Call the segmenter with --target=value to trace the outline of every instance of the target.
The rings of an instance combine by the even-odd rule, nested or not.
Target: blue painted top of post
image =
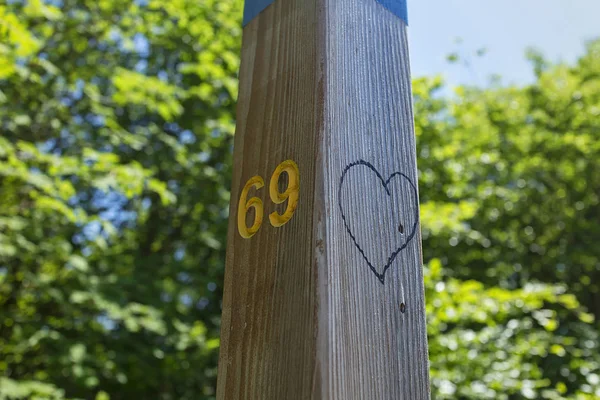
[[[245,3],[244,13],[243,20],[243,26],[245,26],[261,12],[265,9],[271,4],[272,4],[274,0],[246,0]]]
[[[245,26],[276,0],[246,0],[245,4],[243,20],[243,26]],[[404,20],[407,25],[408,23],[407,0],[375,0],[388,9],[397,16]],[[372,0],[363,0],[366,1],[374,1]]]
[[[376,0],[380,3],[394,14],[402,19],[408,26],[408,17],[407,4],[407,0]]]

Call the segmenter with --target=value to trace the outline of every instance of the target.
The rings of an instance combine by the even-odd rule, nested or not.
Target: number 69
[[[298,205],[299,193],[299,170],[297,164],[291,160],[286,160],[277,166],[271,177],[269,185],[269,192],[271,200],[274,204],[281,204],[288,200],[286,209],[282,215],[277,212],[272,212],[269,216],[269,220],[272,226],[276,227],[280,227],[286,224],[292,217]],[[252,197],[246,201],[249,191],[253,188],[260,189],[265,185],[261,176],[254,176],[245,185],[241,193],[238,208],[238,228],[240,235],[244,238],[251,238],[260,229],[263,219],[263,201],[257,197]],[[280,176],[285,172],[288,176],[288,185],[284,192],[280,192],[278,187]],[[252,226],[248,228],[246,222],[247,212],[254,207],[255,214]]]

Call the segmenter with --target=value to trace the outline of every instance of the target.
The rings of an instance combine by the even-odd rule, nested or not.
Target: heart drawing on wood
[[[407,175],[400,172],[394,172],[386,180],[372,164],[363,160],[358,160],[347,165],[343,171],[339,184],[338,195],[339,207],[344,224],[348,234],[370,269],[383,285],[385,281],[385,275],[401,251],[405,249],[416,234],[418,223],[418,195],[416,187]],[[371,231],[361,232],[362,238],[357,237],[358,228],[353,232],[354,225],[361,222],[369,222],[373,229],[389,229],[390,224],[397,224],[394,232],[384,232],[385,236]],[[381,210],[377,207],[369,212],[369,208],[382,206],[365,200],[370,195],[364,188],[370,186],[375,190],[381,190],[385,191],[377,198],[388,201],[387,209]],[[350,204],[352,200],[343,201],[343,190],[347,185],[352,198],[360,202],[358,210]],[[361,182],[353,182],[355,177],[348,179],[348,174],[352,172],[360,173]],[[366,245],[361,245],[360,241],[369,241],[372,245],[367,249]],[[384,242],[393,244],[388,245],[391,249],[384,250]],[[382,224],[381,213],[387,219]],[[380,251],[389,252],[386,254],[376,254]],[[356,169],[366,169],[366,171],[360,171]]]

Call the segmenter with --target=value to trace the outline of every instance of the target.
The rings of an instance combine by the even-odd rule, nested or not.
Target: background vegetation
[[[214,398],[232,141],[241,31],[241,1],[197,0],[11,0],[0,4],[0,399],[207,399]],[[458,87],[451,96],[443,95],[444,83],[437,77],[415,79],[414,88],[433,393],[436,399],[590,399],[600,397],[600,353],[598,336],[600,305],[600,42],[592,42],[576,65],[552,65],[533,52],[530,56],[537,80],[529,86]]]

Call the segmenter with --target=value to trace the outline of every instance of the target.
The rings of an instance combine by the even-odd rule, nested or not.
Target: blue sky
[[[531,81],[533,77],[530,66],[524,57],[525,49],[531,46],[538,48],[551,60],[573,61],[584,52],[584,41],[600,36],[600,0],[409,0],[409,37],[412,73],[414,77],[442,73],[451,85],[463,83],[486,85],[491,74],[500,74],[504,83],[522,84]],[[454,51],[469,58],[471,67],[447,64],[446,56]],[[475,52],[481,48],[487,48],[487,53],[482,57],[475,57]],[[462,43],[456,45],[455,38],[462,38]]]

